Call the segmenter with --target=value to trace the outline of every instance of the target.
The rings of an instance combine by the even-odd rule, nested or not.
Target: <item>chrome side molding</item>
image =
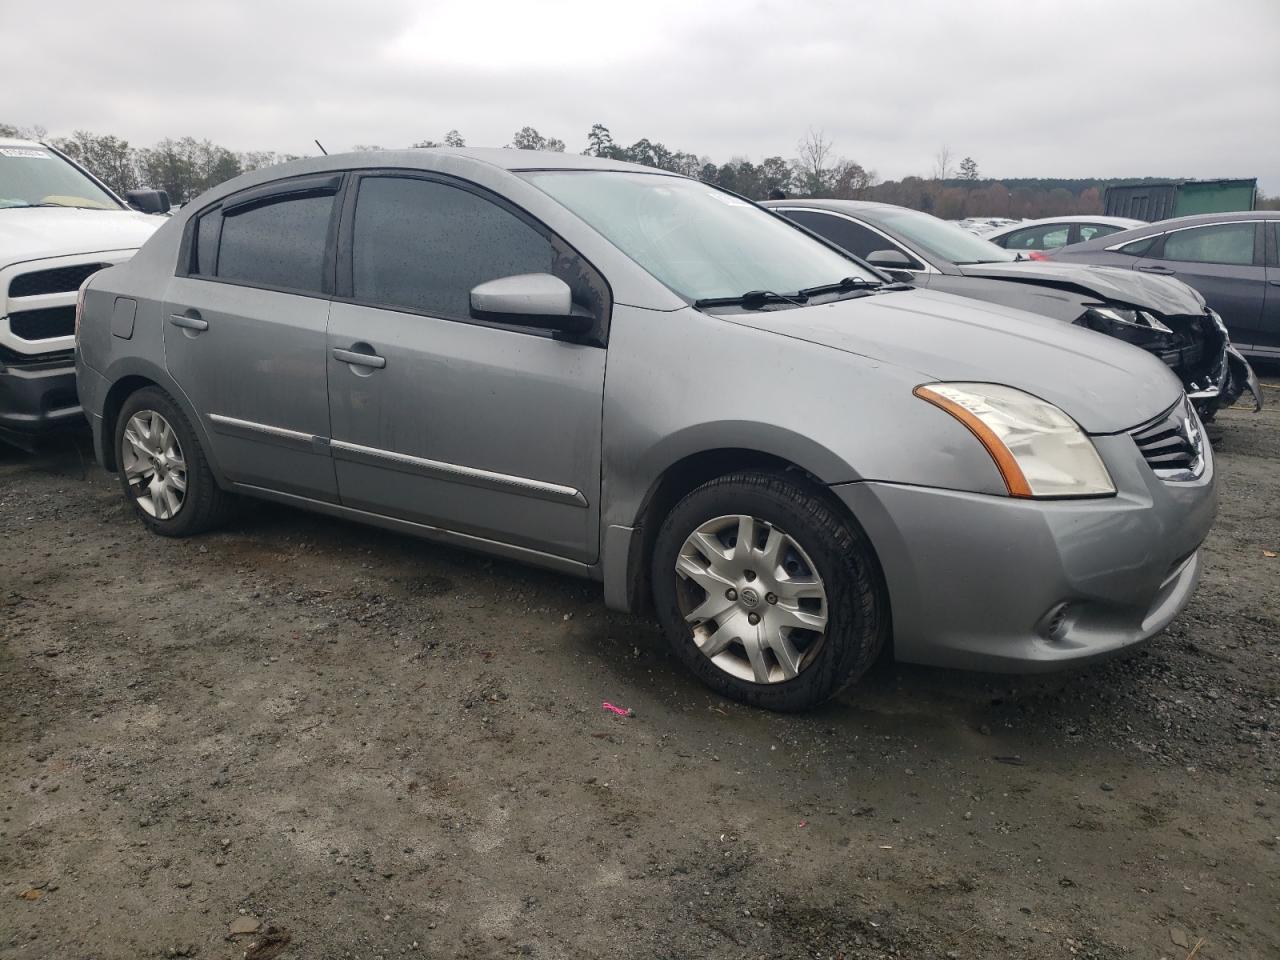
[[[331,439],[330,447],[335,458],[349,461],[399,469],[409,473],[544,499],[549,501],[584,507],[588,505],[585,496],[574,487],[417,457],[339,440]]]

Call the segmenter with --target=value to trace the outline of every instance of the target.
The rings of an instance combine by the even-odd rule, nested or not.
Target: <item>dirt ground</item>
[[[834,703],[804,717],[771,716],[710,695],[679,668],[652,623],[607,613],[593,585],[271,505],[252,508],[228,530],[185,542],[148,535],[82,445],[64,444],[34,456],[0,449],[0,958],[141,958],[607,957],[612,958],[1278,958],[1280,948],[1280,557],[1280,493],[1280,387],[1272,386],[1262,415],[1228,410],[1213,429],[1223,496],[1200,593],[1167,633],[1137,653],[1085,671],[1033,679],[884,666]],[[626,720],[601,709],[605,700],[635,709]]]

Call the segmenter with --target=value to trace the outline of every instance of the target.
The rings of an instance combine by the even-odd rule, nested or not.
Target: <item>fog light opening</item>
[[[1042,620],[1042,634],[1053,643],[1064,639],[1070,627],[1070,617],[1071,607],[1069,603],[1063,602],[1051,609]]]

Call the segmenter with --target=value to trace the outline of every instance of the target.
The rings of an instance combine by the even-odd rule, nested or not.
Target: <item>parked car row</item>
[[[1014,254],[954,229],[978,254],[933,224],[853,207],[783,202],[773,211],[689,178],[596,157],[466,148],[320,157],[248,174],[211,190],[165,221],[135,257],[84,280],[77,317],[76,379],[99,462],[119,475],[123,494],[141,521],[159,535],[188,536],[215,526],[244,494],[481,550],[601,581],[611,608],[655,611],[678,657],[711,688],[746,702],[784,711],[810,707],[858,678],[887,647],[900,661],[1023,671],[1056,667],[1110,654],[1158,634],[1192,597],[1216,503],[1213,455],[1183,380],[1226,351],[1221,331],[1178,283],[1126,272],[1011,262]],[[875,250],[823,234],[811,218],[828,215],[879,237]],[[1200,404],[1230,399],[1226,373]]]
[[[1018,262],[1018,255],[929,214],[889,204],[838,200],[770,201],[766,205],[863,260],[918,286],[1022,309],[1108,334],[1151,352],[1173,369],[1204,419],[1211,419],[1220,406],[1231,405],[1247,389],[1259,408],[1262,394],[1248,362],[1233,348],[1222,321],[1189,286],[1157,276],[1043,263]]]

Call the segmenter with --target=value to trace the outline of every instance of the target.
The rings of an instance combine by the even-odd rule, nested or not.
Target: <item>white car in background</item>
[[[41,436],[61,428],[82,426],[83,417],[76,389],[73,359],[75,304],[80,285],[95,271],[127,260],[167,218],[168,200],[163,191],[131,191],[123,200],[98,179],[56,149],[30,140],[0,138],[0,438],[27,447]]]
[[[998,228],[982,234],[985,239],[1013,252],[1018,252],[1032,259],[1042,259],[1037,253],[1100,237],[1142,225],[1146,222],[1129,218],[1092,215],[1056,217],[1025,221]]]

